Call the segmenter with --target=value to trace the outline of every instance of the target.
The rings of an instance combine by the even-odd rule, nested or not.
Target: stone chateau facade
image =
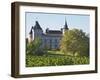
[[[47,28],[44,34],[42,28],[37,20],[36,22],[35,20],[35,25],[31,27],[31,29],[29,33],[28,43],[31,43],[36,37],[39,37],[41,39],[42,43],[41,48],[55,49],[53,50],[58,49],[59,49],[60,43],[60,41],[65,31],[69,29],[68,28],[67,22],[65,19],[65,23],[64,26],[60,29],[62,30],[49,30],[51,29]],[[34,39],[33,38],[34,36]]]

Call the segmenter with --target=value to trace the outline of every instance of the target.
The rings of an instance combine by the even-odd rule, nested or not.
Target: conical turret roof
[[[68,31],[68,27],[67,22],[65,17],[65,22],[64,29],[67,29]]]
[[[34,29],[41,29],[42,31],[42,29],[38,21],[36,21],[35,24]]]

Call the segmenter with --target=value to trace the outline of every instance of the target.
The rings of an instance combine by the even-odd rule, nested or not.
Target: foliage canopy
[[[41,48],[42,42],[40,38],[38,37],[34,39],[31,43],[27,43],[26,48],[26,53],[29,54],[39,55],[43,55],[44,53],[43,49]]]
[[[68,53],[71,55],[77,55],[75,54],[80,55],[84,56],[82,55],[89,56],[89,38],[86,34],[86,33],[81,30],[75,29],[71,29],[73,30],[69,30],[65,31],[65,32],[62,38],[60,45],[60,50],[64,53],[68,55]]]

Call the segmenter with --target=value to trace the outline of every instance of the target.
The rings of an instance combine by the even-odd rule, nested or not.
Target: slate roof
[[[62,31],[56,30],[50,30],[45,33],[49,34],[62,34]]]
[[[38,21],[36,21],[35,24],[34,29],[41,29],[42,31],[42,29]]]
[[[32,28],[29,33],[30,34],[34,33],[32,31]]]
[[[33,26],[32,26],[30,31],[29,34],[32,34],[33,33],[32,28],[33,30]]]
[[[32,27],[29,33],[30,34],[34,33],[33,32],[32,29],[35,29],[33,30],[38,29],[42,30],[42,29],[38,21],[35,21],[35,25],[33,26]],[[47,29],[46,32],[46,34],[62,34],[62,31],[60,30],[51,30]],[[65,24],[63,29],[69,30],[68,29],[68,27],[66,19],[65,20]]]
[[[65,18],[65,22],[64,29],[67,29],[68,31],[68,27],[66,19]]]

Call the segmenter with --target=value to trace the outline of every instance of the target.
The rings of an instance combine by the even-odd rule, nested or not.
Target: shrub
[[[34,39],[31,43],[27,43],[26,48],[26,54],[41,55],[43,55],[45,52],[46,54],[46,50],[42,49],[41,46],[42,42],[40,38],[38,37]]]

